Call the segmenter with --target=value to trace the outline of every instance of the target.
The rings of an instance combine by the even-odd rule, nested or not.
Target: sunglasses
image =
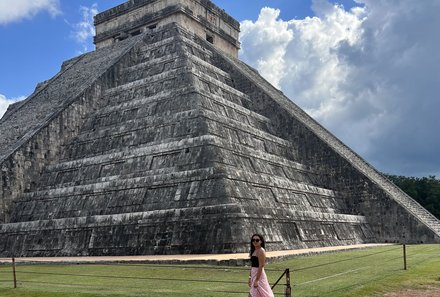
[[[258,242],[256,243],[260,242],[260,239],[256,238],[251,240],[253,241],[251,242]]]

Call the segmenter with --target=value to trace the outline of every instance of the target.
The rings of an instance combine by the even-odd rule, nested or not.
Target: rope
[[[159,277],[145,277],[123,276],[104,275],[82,274],[48,272],[26,271],[17,271],[18,274],[50,275],[74,277],[101,278],[115,279],[147,280],[161,281],[184,282],[211,283],[248,285],[246,281],[231,281],[200,279],[175,279]],[[131,266],[148,269],[153,268],[193,269],[220,270],[225,272],[250,270],[249,268],[225,267],[213,267],[162,265],[136,264],[103,264],[91,263],[85,265],[126,266]],[[322,267],[343,262],[369,257],[380,254],[401,250],[401,245],[399,247],[377,252],[320,264],[307,267],[303,267],[295,269],[290,269],[290,271],[301,271],[309,269]],[[77,286],[95,288],[112,288],[112,286],[96,286],[84,284],[48,282],[36,281],[20,281],[19,284],[42,284],[60,286]],[[338,273],[297,284],[294,286],[300,286],[317,282],[328,279],[337,277],[367,269],[371,269],[371,265],[361,268],[349,270],[344,272]],[[428,253],[437,250],[437,246],[420,254],[413,254],[409,257],[413,259],[422,256],[418,264],[432,258],[427,255],[426,260],[423,256],[424,253]],[[359,283],[342,288],[334,289],[332,292],[343,290],[355,286],[366,284],[380,278],[374,278],[364,282]],[[246,294],[249,292],[235,291],[212,291],[208,291],[229,294]],[[402,256],[394,257],[384,260],[383,263],[401,260]],[[286,272],[286,269],[266,269],[269,271]],[[0,270],[0,273],[6,274],[10,274],[10,271]],[[1,283],[10,282],[13,280],[0,280]],[[144,289],[139,287],[127,286],[127,288]],[[285,295],[277,293],[274,295]],[[117,287],[120,288],[119,284]]]
[[[191,266],[159,264],[128,264],[100,263],[84,263],[84,265],[95,265],[112,266],[116,266],[120,267],[121,266],[138,267],[142,268],[146,267],[151,268],[163,268],[186,269],[195,269],[218,270],[230,270],[245,271],[249,271],[250,267],[232,267],[228,266],[220,267],[210,267],[204,266],[200,267],[196,266]],[[283,269],[275,269],[265,268],[265,271],[279,272],[283,272],[285,270]],[[74,265],[76,266],[78,264],[67,264],[70,265]]]
[[[299,268],[293,269],[290,270],[292,271],[301,271],[314,268],[317,268],[334,264],[344,262],[353,260],[358,259],[365,258],[370,256],[384,253],[397,250],[399,250],[402,248],[398,247],[400,248],[396,248],[369,254],[367,255],[360,256],[344,259],[332,262],[329,262],[312,266]]]
[[[225,281],[217,280],[195,279],[173,279],[165,278],[145,277],[141,277],[119,276],[100,275],[80,274],[57,273],[46,272],[24,271],[19,271],[20,274],[27,274],[46,275],[69,276],[82,277],[86,277],[90,278],[91,277],[100,278],[123,279],[147,280],[152,280],[171,281],[194,282],[224,283],[247,284],[247,282],[239,281]]]
[[[240,295],[246,296],[246,294],[249,294],[249,291],[226,291],[217,290],[213,291],[209,291],[212,292],[218,293],[233,294],[242,294]],[[277,296],[285,296],[285,294],[283,293],[275,293],[274,291],[274,295]]]
[[[294,286],[299,286],[307,284],[312,283],[323,280],[339,276],[355,272],[362,270],[364,270],[369,267],[362,267],[364,268],[360,268],[346,271],[345,272],[339,273],[324,277],[312,280],[297,284]]]

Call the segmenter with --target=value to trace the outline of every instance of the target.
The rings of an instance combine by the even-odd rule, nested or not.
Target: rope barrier
[[[369,281],[359,282],[355,283],[348,286],[346,286],[332,290],[328,291],[320,296],[321,297],[328,296],[326,295],[332,296],[334,292],[343,291],[344,293],[347,289],[355,287],[363,286],[370,283],[376,282],[376,281],[384,279],[384,277],[374,277],[369,279],[367,280]]]
[[[329,262],[325,263],[307,267],[292,269],[291,270],[295,272],[296,271],[303,271],[308,269],[317,268],[330,265],[339,263],[353,260],[358,259],[365,258],[370,256],[384,253],[397,250],[399,250],[402,248],[398,247],[400,248],[396,248],[369,254],[367,255],[359,256],[346,259],[338,260],[339,261]]]
[[[250,291],[224,291],[218,290],[220,291],[215,290],[215,291],[210,290],[210,292],[220,293],[231,294],[240,294],[245,296],[250,293],[248,292]],[[274,293],[275,296],[284,296],[284,293]]]
[[[27,286],[29,285],[31,287],[35,285],[46,285],[50,286],[67,287],[73,287],[86,288],[98,290],[119,289],[134,289],[145,290],[145,287],[127,286],[121,285],[119,284],[114,286],[110,285],[101,286],[84,284],[74,283],[49,282],[39,281],[21,281],[19,282],[20,286]]]
[[[95,265],[112,266],[116,266],[120,267],[121,266],[136,267],[142,268],[146,267],[151,268],[163,268],[186,269],[193,269],[220,270],[230,270],[245,271],[249,271],[250,267],[233,267],[227,266],[211,267],[207,267],[201,266],[203,267],[193,266],[174,265],[162,264],[124,264],[116,263],[118,264],[110,263],[84,263],[84,265]],[[267,272],[269,271],[274,272],[282,272],[285,270],[283,269],[277,269],[265,268],[266,273]],[[78,265],[76,264],[67,264],[70,265]]]
[[[364,267],[362,268],[361,268],[350,270],[340,273],[335,274],[328,276],[316,279],[315,279],[301,283],[297,284],[295,284],[295,286],[299,286],[307,284],[312,283],[323,280],[339,276],[355,272],[362,270],[364,270],[368,267]]]
[[[63,286],[82,287],[95,288],[99,289],[100,288],[108,289],[109,288],[133,288],[144,289],[143,287],[123,286],[120,285],[116,286],[107,285],[105,286],[100,286],[84,284],[72,283],[51,282],[39,281],[31,281],[26,280],[24,281],[20,281],[19,284],[24,284],[28,283],[33,284],[42,284],[46,285]]]
[[[47,275],[72,277],[97,278],[101,278],[125,280],[143,280],[179,282],[207,283],[247,285],[247,281],[241,281],[233,280],[229,281],[223,280],[198,279],[186,278],[175,279],[163,277],[148,277],[88,274],[81,274],[52,272],[26,271],[24,266],[20,265],[17,271],[17,275]],[[213,270],[226,272],[249,271],[250,267],[220,267],[198,266],[184,265],[186,266],[174,265],[144,264],[97,263],[84,263],[84,265],[103,266],[125,266],[136,267],[146,269],[168,269],[166,268],[181,269]],[[302,267],[289,270],[292,272],[304,271],[309,269],[318,268],[340,263],[369,257],[401,250],[401,246],[398,247],[371,253],[306,267]],[[124,288],[124,286],[98,286],[85,284],[73,283],[51,282],[24,280],[19,280],[19,284],[25,285],[32,284],[40,284],[44,285],[81,287],[96,288]],[[349,270],[296,284],[293,286],[302,286],[322,281],[327,279],[334,278],[364,270],[372,269],[372,266],[365,266],[361,268]],[[411,254],[409,258],[411,258],[414,265],[430,260],[433,256],[428,253],[438,251],[437,246],[418,254]],[[332,292],[343,290],[352,287],[366,284],[382,278],[373,277],[373,278],[342,288],[335,288]],[[382,263],[387,263],[402,259],[401,256],[387,256],[383,257]],[[208,291],[229,294],[246,294],[249,292],[237,291],[213,291],[208,289]],[[289,269],[265,269],[266,271],[277,272],[284,272]],[[1,269],[0,274],[10,274],[10,271]],[[143,287],[129,286],[125,286],[127,288],[140,289],[144,289]],[[0,283],[5,283],[12,281],[0,279]],[[275,293],[275,295],[288,296],[280,293]],[[65,266],[77,265],[79,264],[66,264]],[[424,253],[428,254],[424,257]],[[285,275],[283,274],[280,279]],[[330,292],[327,292],[324,296]]]
[[[300,286],[332,278],[337,277],[351,273],[371,268],[371,266],[366,266],[361,268],[349,270],[344,272],[334,274],[326,276],[321,278],[315,279],[297,284],[294,284],[294,286]],[[395,249],[391,249],[384,251],[382,251],[365,255],[342,260],[326,263],[320,265],[310,266],[310,268],[314,268],[328,265],[347,261],[355,259],[364,258],[374,255],[381,254],[399,249],[400,251],[400,248],[393,248]],[[394,257],[390,259],[384,261],[381,263],[385,263],[401,259],[400,255],[399,257]],[[297,271],[302,271],[307,270],[304,268],[300,268],[302,269],[297,269]]]
[[[440,243],[438,248],[427,249],[429,250],[424,251],[424,253],[427,253],[435,251],[439,251],[440,254]],[[416,257],[420,255],[420,253],[418,254],[411,254],[407,256],[407,258],[411,258]],[[411,248],[411,246],[407,246],[408,249],[408,247]]]
[[[168,278],[146,277],[113,276],[107,275],[79,274],[75,274],[51,272],[22,271],[20,269],[19,273],[22,274],[49,275],[78,277],[88,277],[118,279],[148,280],[165,281],[191,282],[210,283],[222,283],[243,284],[247,284],[247,282],[239,281],[225,281],[217,280],[195,279],[172,279]],[[136,266],[142,268],[169,268],[192,269],[220,270],[231,271],[248,271],[250,268],[224,267],[213,267],[181,266],[171,265],[127,264],[97,264],[93,263],[85,265],[91,265],[120,266],[118,265],[127,266]],[[293,269],[293,271],[300,271],[308,269],[316,268],[351,260],[368,257],[370,256],[397,250],[397,248],[378,252],[362,256],[354,257],[337,261],[325,263],[308,267]],[[276,269],[265,269],[266,271],[279,272],[283,272],[286,270]],[[337,274],[323,278],[324,279],[343,274]],[[299,286],[306,283],[298,284]],[[4,273],[8,273],[6,270]]]
[[[99,289],[100,288],[104,288],[108,289],[109,287],[109,286],[93,286],[84,284],[66,283],[43,282],[39,281],[21,281],[20,284],[22,283],[27,284],[25,283],[36,284],[41,284],[59,286],[63,286],[82,287],[86,287]],[[232,294],[248,294],[248,291],[234,291],[214,290],[208,290],[208,291],[217,293]],[[119,286],[115,287],[117,286],[110,286],[110,289],[111,288],[131,288],[144,289],[143,287],[123,286]],[[275,296],[284,296],[284,294],[282,293],[274,293]]]
[[[141,277],[119,276],[100,275],[82,274],[77,274],[59,273],[27,271],[19,271],[19,274],[24,274],[47,275],[67,276],[82,277],[86,277],[90,278],[91,277],[100,278],[123,279],[146,280],[152,280],[171,281],[194,282],[224,283],[247,284],[247,282],[239,281],[229,281],[198,279],[171,279],[167,278],[145,277]]]

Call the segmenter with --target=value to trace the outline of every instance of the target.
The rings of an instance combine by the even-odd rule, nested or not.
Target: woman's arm
[[[259,261],[259,265],[256,277],[254,283],[254,287],[258,287],[258,283],[260,279],[265,263],[266,256],[265,254],[265,250],[262,248],[261,248],[258,253],[257,256]]]

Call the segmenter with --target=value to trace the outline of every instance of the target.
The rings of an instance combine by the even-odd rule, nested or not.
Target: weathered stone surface
[[[240,46],[239,37],[240,26],[238,22],[210,1],[206,0],[138,0],[134,1],[129,1],[99,14],[95,18],[96,31],[95,42],[97,48],[105,47],[113,43],[143,33],[159,26],[163,26],[170,23],[176,23],[188,31],[210,42],[227,54],[237,57]]]
[[[224,54],[222,49],[177,24],[167,24],[150,31],[65,62],[60,73],[19,106],[14,107],[0,122],[1,142],[0,255],[52,256],[61,255],[109,255],[242,252],[247,250],[249,233],[264,232],[273,250],[375,242],[440,242],[440,225],[438,220],[407,196],[242,62]],[[130,4],[142,5],[143,1],[135,1]]]
[[[43,167],[57,160],[64,144],[71,140],[77,134],[86,114],[96,106],[96,98],[110,81],[103,73],[109,69],[131,46],[141,39],[134,38],[110,47],[79,57],[67,67],[65,67],[43,87],[35,92],[3,117],[0,121],[0,154],[1,178],[0,191],[1,195],[0,212],[0,222],[8,222],[11,202],[22,193],[29,191],[35,185]]]

